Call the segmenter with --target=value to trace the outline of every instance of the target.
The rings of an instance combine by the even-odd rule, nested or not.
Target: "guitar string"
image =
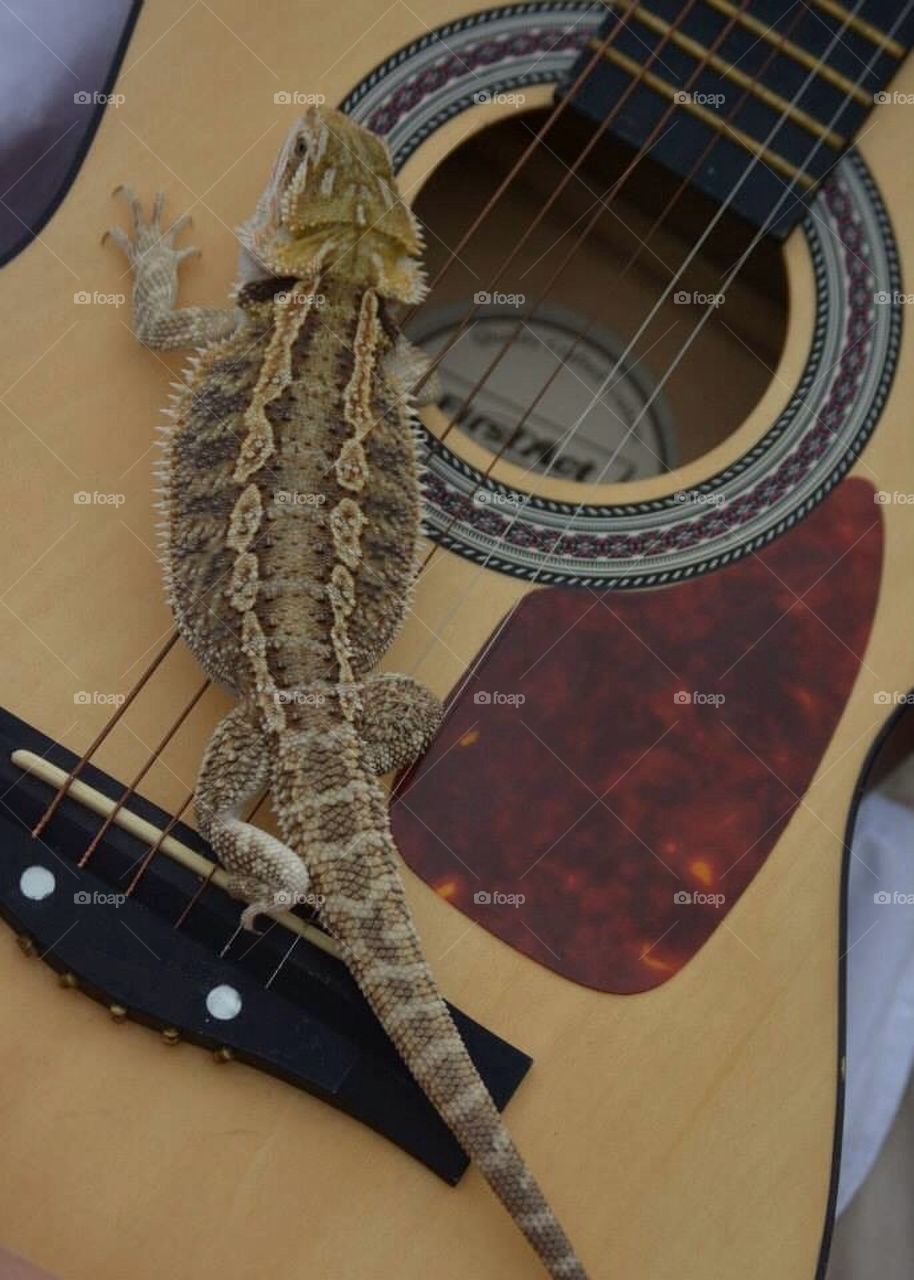
[[[191,790],[177,809],[170,815],[167,823],[153,842],[148,848],[127,870],[122,879],[133,873],[131,878],[124,891],[126,897],[130,897],[137,888],[149,865],[160,850],[167,837],[170,836],[194,800],[195,791]]]
[[[548,475],[565,447],[569,444],[587,415],[601,397],[664,301],[673,290],[759,161],[757,154],[746,168],[689,253],[609,373],[594,393],[586,409],[579,415],[544,473]],[[524,507],[519,508],[483,561],[479,563],[468,587],[442,621],[439,631],[411,668],[412,673],[422,664],[448,624],[464,606],[483,578],[483,571],[518,519]],[[821,148],[823,141],[821,137],[806,156],[803,167],[783,192],[737,265],[737,273],[753,249],[768,232],[785,200],[792,195],[797,179]],[[509,623],[517,607],[516,603],[496,629],[451,695],[448,703],[455,704]],[[864,0],[856,0],[856,4],[804,80],[789,106],[795,105],[815,77],[818,65],[829,57],[853,17],[857,16]],[[882,52],[885,42],[892,38],[914,4],[914,0],[909,0],[889,31],[883,35],[883,44],[874,53],[857,78],[856,87],[861,84]],[[580,501],[574,509],[529,581],[534,584],[542,573],[547,558],[552,555],[586,504]],[[631,426],[594,483],[600,484],[631,431]],[[832,129],[851,100],[851,94],[846,93],[828,125]],[[787,117],[786,110],[774,125],[763,143],[763,149],[767,148]],[[694,333],[661,380],[661,387],[694,339]],[[705,310],[701,325],[715,312],[713,302]]]
[[[68,791],[70,786],[122,717],[174,646],[178,638],[178,631],[174,630],[129,691],[121,704],[109,718],[85,752],[72,767],[66,779],[60,786],[51,801],[31,832],[33,838],[40,837],[48,823],[52,819]]]
[[[668,203],[657,217],[621,271],[614,273],[613,279],[620,281],[638,258],[640,253],[672,211],[696,174],[708,157],[725,137],[722,133],[713,133],[705,147],[681,182]],[[583,328],[577,332],[568,350],[562,355],[516,426],[492,457],[482,474],[482,481],[488,478],[525,423],[581,342],[593,328],[595,322],[592,317]],[[804,14],[805,6],[797,0],[792,18],[769,49],[768,53],[755,78],[761,78],[778,55]],[[486,382],[511,345],[511,339],[493,358],[467,399],[457,410],[438,442],[443,442],[452,427],[461,419],[473,397]],[[563,272],[569,260],[578,249],[602,213],[598,202],[595,213],[585,227],[584,231],[538,297],[530,315],[534,314],[556,278]],[[441,532],[440,539],[434,543],[420,565],[420,574],[426,570],[438,552],[443,549],[442,542],[459,518],[455,511]],[[747,86],[726,119],[733,122],[753,90]],[[476,482],[468,497],[471,502],[481,488],[481,482]],[[732,14],[731,25],[739,15],[741,9]],[[525,470],[525,476],[535,469],[534,464]],[[613,390],[614,382],[607,390]]]
[[[731,268],[722,278],[721,291],[725,293],[755,249],[773,225],[785,201],[791,198],[797,199],[793,189],[795,179],[781,194],[764,225],[758,229],[749,244]],[[682,346],[628,430],[628,436],[634,430],[690,348],[716,309],[712,302],[706,307],[695,328]],[[876,49],[855,83],[858,88],[869,73],[914,4],[914,0],[910,0],[897,17],[890,31],[883,34],[881,46]],[[806,160],[807,166],[819,151],[826,140],[820,136]],[[829,125],[830,130],[837,123],[847,106],[846,100],[834,113]],[[847,15],[845,26],[850,24],[864,0],[858,0],[855,10]],[[701,239],[692,252],[693,258],[701,246]],[[625,357],[624,353],[619,358],[615,372]],[[624,438],[620,443],[619,449],[625,444]],[[710,228],[705,233],[703,239],[707,238]]]
[[[470,240],[515,180],[531,156],[542,144],[544,139],[597,67],[601,64],[606,53],[640,5],[638,0],[629,0],[624,13],[618,17],[615,24],[597,46],[591,58],[564,95],[559,100],[532,139],[462,234],[455,247],[449,249],[444,262],[429,281],[428,296],[440,284],[454,263],[459,259]],[[422,309],[423,303],[417,303],[408,309],[403,320],[404,327]]]
[[[480,475],[482,481],[488,479],[497,464],[562,371],[579,345],[594,328],[596,321],[592,316],[583,327],[576,331],[573,341],[564,353],[557,358],[554,368],[528,405],[512,432],[501,444]],[[632,266],[641,250],[664,223],[700,169],[719,144],[725,140],[724,135],[715,132],[683,178],[667,204],[655,219],[645,237],[639,237],[639,247],[621,270],[613,272],[609,282],[620,280]],[[770,46],[767,55],[756,74],[759,79],[765,74],[804,15],[805,6],[797,0],[790,21],[785,27],[778,41]],[[729,122],[735,120],[753,91],[745,87],[725,119]],[[441,548],[441,541],[433,544],[420,567],[420,572],[425,570],[435,555]],[[453,513],[439,535],[443,540],[457,521],[458,515]],[[468,496],[471,502],[482,487],[481,481],[476,483]],[[568,259],[562,261],[560,270],[564,270]],[[533,467],[528,467],[523,474],[529,474]],[[580,239],[574,246],[575,252],[580,245]],[[588,225],[584,235],[592,228]]]
[[[506,341],[497,351],[451,417],[442,433],[436,437],[436,447],[444,443],[450,433],[460,422],[478,394],[507,355],[523,330],[549,296],[554,285],[586,241],[608,206],[608,202],[618,194],[641,160],[645,157],[678,104],[670,103],[656,123],[638,154],[622,173],[596,200],[583,228],[538,293],[531,308],[518,320]],[[572,345],[542,387],[511,434],[494,453],[483,474],[483,479],[488,477],[544,394],[583,336],[580,331]],[[739,14],[751,1],[741,0],[740,6],[706,52],[704,60],[696,65],[680,92],[688,92],[708,64],[710,58],[731,30]],[[441,547],[437,542],[430,550],[419,567],[422,574]],[[452,516],[445,529],[445,535],[455,522],[457,516]],[[481,487],[477,482],[470,495],[471,501]],[[680,190],[687,185],[695,169],[684,181]],[[591,320],[585,328],[588,332],[595,322]],[[718,140],[721,135],[714,135],[713,140]],[[524,474],[533,470],[532,465]]]
[[[451,417],[437,441],[440,446],[462,419],[478,393],[488,382],[491,375],[511,350],[528,321],[534,316],[571,260],[584,243],[602,215],[649,153],[679,105],[674,99],[667,106],[622,172],[598,198],[591,214],[582,231],[539,291],[531,308],[517,322],[505,342],[498,350]],[[746,9],[751,0],[740,0],[735,12],[720,29],[711,45],[705,50],[703,59],[697,62],[678,92],[688,93],[708,66],[711,58],[733,29],[740,13]],[[624,103],[623,98],[607,117],[606,124],[611,123]],[[442,353],[436,359],[436,366],[444,358]],[[453,341],[445,349],[444,355],[453,345]],[[649,69],[649,64],[645,64],[644,73]],[[423,385],[421,379],[416,387]],[[688,16],[685,10],[681,17]]]
[[[448,251],[445,261],[430,282],[429,293],[433,291],[463,252],[471,237],[491,211],[542,140],[553,126],[599,62],[603,60],[610,44],[621,27],[644,6],[637,0],[632,0],[619,20],[616,27],[598,46],[594,55],[567,92],[555,107],[546,121],[500,184],[496,191],[464,233],[454,248]],[[876,42],[882,33],[870,24],[866,24],[868,29],[862,33],[870,42]],[[803,0],[797,0],[796,18],[801,18],[808,9]],[[405,315],[404,324],[411,320],[423,304],[413,306]],[[785,32],[785,40],[792,34],[796,24],[792,23],[790,32]],[[783,51],[783,39],[778,42],[778,51]],[[681,16],[676,21],[677,28],[681,20]],[[763,73],[760,69],[755,78]]]
[[[703,150],[694,162],[687,175],[674,192],[669,202],[658,213],[643,237],[639,237],[637,245],[621,270],[614,277],[620,282],[629,272],[650,244],[655,234],[668,219],[694,178],[719,144],[726,139],[724,133],[712,132]],[[786,44],[807,12],[806,6],[802,0],[798,0],[793,6],[793,14],[780,33],[776,42],[769,46],[767,55],[753,77],[757,81],[763,78],[777,57],[783,53]],[[753,92],[751,86],[745,86],[733,111],[727,116],[727,123],[733,122]]]
[[[622,30],[638,5],[638,0],[628,0],[625,11],[602,39],[590,59],[575,79],[567,96],[560,100],[529,145],[464,234],[455,250],[454,257],[462,251],[469,239],[514,180],[526,161],[560,117],[573,95],[580,90],[601,62],[605,53]],[[148,681],[179,636],[177,629],[172,632],[164,649],[147,667],[126,696],[125,701],[106,722],[90,745],[74,764],[32,831],[33,838],[40,836],[57,811],[72,784],[114,729],[128,707]],[[451,264],[452,258],[442,268],[432,283],[432,287],[439,282]],[[407,315],[415,315],[415,306]]]
[[[674,23],[668,27],[643,64],[639,64],[637,74],[631,78],[610,113],[600,121],[571,165],[566,168],[556,186],[534,216],[488,283],[485,291],[490,294],[496,290],[504,275],[564,190],[577,174],[579,168],[607,131],[613,119],[617,116],[699,0],[687,0]],[[474,302],[466,310],[457,325],[441,348],[430,361],[429,366],[416,383],[414,390],[420,391],[462,336],[478,312],[480,304]],[[643,142],[638,150],[638,158],[644,152]],[[745,3],[740,3],[740,10],[745,9]]]
[[[98,846],[153,765],[158,761],[171,741],[209,688],[211,681],[207,678],[202,683],[164,734],[155,748],[122,793],[83,853],[76,866],[83,869],[88,863]]]
[[[174,642],[174,636],[165,649],[159,656],[157,661],[151,664],[151,668],[147,671],[141,679],[136,688],[132,693],[130,697],[131,702],[136,692],[139,692],[139,689],[145,682],[156,668],[158,662],[164,657],[168,650]],[[206,686],[203,687],[195,697],[192,702],[185,710],[182,714],[181,718],[177,724],[172,727],[172,729],[167,736],[165,741],[167,742],[173,734],[176,731],[180,724],[195,704],[204,691]],[[122,805],[133,791],[133,787],[138,784],[138,782],[143,775],[145,774],[146,768],[150,767],[152,762],[153,761],[158,758],[160,748],[156,748],[156,752],[153,753],[152,760],[150,760],[135,782],[122,798],[119,804]],[[134,879],[131,883],[131,891],[135,886],[139,879],[152,857],[156,850],[154,846],[147,854],[146,858],[144,860],[140,870],[134,878]],[[104,834],[104,830],[98,834],[84,857],[88,858],[95,847]],[[796,97],[794,101],[796,102],[805,90],[806,85],[812,77],[812,72],[807,80],[801,88]],[[56,806],[60,801],[65,793],[65,789],[68,782],[61,790],[61,791],[56,798],[53,807],[56,808]],[[821,61],[826,57],[827,57],[837,40],[841,33],[840,31],[837,37],[833,40]],[[687,4],[683,10],[680,15],[680,20],[685,17],[688,13],[692,5]],[[179,811],[179,815],[188,806],[192,797],[192,793],[188,797],[184,804]],[[42,826],[48,821],[52,813],[48,812],[42,822]],[[171,823],[170,826],[172,826],[176,823],[178,819],[178,815],[176,814]],[[587,411],[585,413],[576,425],[576,429],[580,425],[580,421],[582,421]],[[126,709],[126,706],[123,706],[119,709],[121,713]],[[76,775],[77,770],[74,770],[72,774],[71,773],[71,778]],[[858,4],[856,8],[859,9],[862,0],[858,0]],[[683,186],[688,184],[689,179],[687,178],[683,184]],[[162,837],[157,843],[157,845],[161,843],[161,839],[164,838],[164,832]],[[114,723],[118,717],[113,717],[112,720]],[[91,750],[87,753],[87,757],[92,754]],[[645,64],[644,70],[646,70],[649,64]],[[744,100],[746,95],[744,94],[741,100],[742,102]],[[841,111],[843,110],[846,103],[842,105]],[[659,48],[654,52],[659,54]],[[578,163],[580,163],[582,157],[579,157]],[[540,137],[545,131],[542,129]],[[102,738],[105,736],[104,733],[99,737]],[[559,540],[561,539],[562,533],[560,533]],[[779,124],[773,132],[774,133],[779,126]],[[749,169],[751,169],[753,165],[749,165]],[[619,363],[621,363],[622,357],[620,357]],[[161,748],[164,749],[164,741]],[[710,50],[709,52],[706,57],[710,56]],[[814,148],[814,153],[815,151],[819,148]],[[596,399],[592,402],[596,404]],[[494,459],[492,464],[494,466]],[[842,32],[844,29],[842,27]],[[465,686],[466,681],[464,681]],[[672,285],[669,287],[672,288]],[[845,26],[847,25],[845,22]],[[737,106],[737,110],[739,109]]]

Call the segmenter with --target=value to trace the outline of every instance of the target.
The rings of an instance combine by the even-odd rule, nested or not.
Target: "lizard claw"
[[[255,926],[258,915],[267,913],[268,904],[264,903],[253,903],[246,907],[241,915],[240,922],[242,927],[245,931],[259,935],[262,931]]]
[[[184,229],[193,225],[192,215],[189,213],[184,213],[177,218],[171,225],[167,233],[172,241]],[[157,199],[163,195],[160,192],[156,198]]]
[[[256,920],[259,915],[275,916],[305,901],[310,888],[310,878],[302,863],[294,868],[294,874],[287,879],[285,887],[275,887],[268,882],[243,875],[232,875],[227,886],[229,893],[247,904],[241,916],[241,925],[247,931],[257,933]]]
[[[287,890],[277,890],[271,896],[250,903],[241,914],[241,924],[244,930],[255,933],[261,932],[256,928],[256,921],[259,914],[274,917],[284,911],[290,910],[298,902],[298,897]]]
[[[145,220],[141,203],[131,187],[121,184],[114,189],[113,196],[122,195],[126,198],[130,213],[132,229],[129,234],[118,228],[111,228],[103,237],[102,244],[110,237],[125,254],[131,266],[135,266],[140,258],[150,255],[168,260],[173,267],[188,258],[199,255],[199,249],[192,247],[175,249],[175,240],[181,231],[192,224],[189,214],[180,215],[168,228],[162,228],[162,214],[166,195],[161,191],[156,191],[149,220]]]
[[[130,242],[125,232],[119,227],[106,229],[101,238],[102,247],[106,244],[109,238],[126,254],[129,255],[130,249]]]

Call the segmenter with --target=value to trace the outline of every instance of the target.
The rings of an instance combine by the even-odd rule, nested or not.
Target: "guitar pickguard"
[[[401,787],[392,812],[396,841],[408,863],[449,901],[510,945],[577,982],[608,992],[631,993],[656,987],[681,969],[711,936],[749,887],[805,796],[850,696],[865,651],[878,598],[883,556],[882,510],[869,483],[856,477],[841,484],[805,521],[763,550],[717,572],[663,589],[633,594],[550,587],[526,596],[455,701],[431,749]]]

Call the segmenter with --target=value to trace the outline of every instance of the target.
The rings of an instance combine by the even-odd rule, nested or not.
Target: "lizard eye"
[[[307,154],[308,144],[304,135],[299,135],[296,139],[294,150],[294,154],[296,158],[301,159]]]

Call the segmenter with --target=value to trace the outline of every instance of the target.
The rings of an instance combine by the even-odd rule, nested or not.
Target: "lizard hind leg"
[[[197,826],[230,876],[229,891],[248,904],[241,917],[243,927],[252,930],[257,916],[286,909],[307,899],[311,882],[302,860],[283,842],[243,819],[242,813],[260,794],[269,780],[269,748],[255,711],[241,702],[218,725],[204,755],[195,795]]]
[[[395,673],[381,673],[368,676],[360,686],[362,709],[356,723],[367,768],[377,775],[404,768],[413,763],[427,747],[440,723],[443,711],[441,702],[431,691],[407,675]]]

